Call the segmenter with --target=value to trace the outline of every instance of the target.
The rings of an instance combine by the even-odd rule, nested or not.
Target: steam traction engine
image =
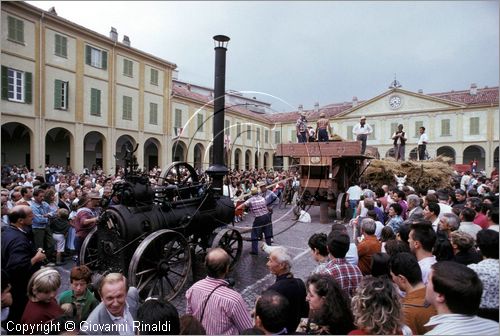
[[[219,195],[207,184],[201,184],[193,167],[183,162],[175,162],[164,172],[162,185],[154,187],[150,184],[148,176],[137,173],[134,166],[135,157],[129,152],[127,173],[123,182],[114,184],[112,196],[119,199],[119,204],[106,207],[97,224],[85,240],[80,253],[81,263],[88,266],[96,273],[120,272],[127,276],[131,286],[137,287],[142,298],[154,296],[172,299],[180,292],[188,277],[194,255],[203,252],[208,248],[218,246],[224,248],[230,256],[234,265],[240,256],[242,248],[242,238],[239,232],[227,226],[232,220],[234,213],[234,203],[227,197]]]

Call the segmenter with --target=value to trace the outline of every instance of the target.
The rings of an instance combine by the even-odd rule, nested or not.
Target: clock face
[[[392,109],[396,109],[400,107],[401,105],[402,100],[401,99],[399,96],[392,96],[389,101],[389,104]]]

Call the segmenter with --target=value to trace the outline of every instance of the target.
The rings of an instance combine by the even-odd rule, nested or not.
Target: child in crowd
[[[60,207],[57,211],[57,217],[50,219],[50,227],[52,231],[52,236],[56,244],[56,265],[58,266],[62,265],[62,255],[65,249],[66,237],[70,226],[69,221],[69,214],[68,210]]]
[[[88,287],[91,282],[92,273],[87,266],[82,265],[73,267],[70,273],[71,290],[68,290],[60,294],[58,299],[60,306],[73,303],[73,309],[77,309],[71,313],[77,322],[78,323],[87,319],[90,313],[99,303]]]
[[[64,313],[55,299],[57,291],[61,284],[61,277],[58,271],[53,268],[47,267],[39,270],[33,274],[28,283],[28,293],[29,300],[25,308],[23,315],[21,319],[21,323],[26,324],[42,324],[60,316]]]

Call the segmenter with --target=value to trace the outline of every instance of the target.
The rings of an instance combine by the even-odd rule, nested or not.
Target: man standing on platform
[[[318,119],[317,124],[316,131],[317,137],[319,142],[326,142],[329,140],[329,136],[333,134],[331,126],[329,122],[329,119],[326,118],[326,116],[325,112],[321,112],[320,115],[320,119]]]
[[[362,142],[361,154],[364,155],[366,148],[366,143],[368,135],[372,133],[373,131],[372,127],[370,125],[366,124],[366,118],[367,117],[363,116],[360,119],[360,123],[353,127],[353,134],[356,135],[356,140]]]
[[[298,140],[298,143],[306,143],[308,138],[307,126],[307,122],[305,114],[305,112],[300,112],[300,115],[296,122],[296,132]]]
[[[420,136],[419,140],[418,141],[418,158],[420,161],[425,160],[426,144],[427,146],[428,141],[428,137],[426,133],[425,132],[425,126],[424,128],[423,126],[419,128]]]
[[[394,145],[395,155],[396,160],[399,161],[399,160],[404,161],[405,159],[405,144],[407,140],[405,133],[403,130],[403,125],[399,124],[397,129],[394,133],[392,137],[394,141]]]

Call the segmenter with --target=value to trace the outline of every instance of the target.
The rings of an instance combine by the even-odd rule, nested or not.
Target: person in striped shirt
[[[477,316],[479,309],[483,288],[482,282],[474,271],[466,266],[461,264],[449,261],[443,261],[432,265],[426,290],[426,301],[433,305],[436,309],[438,314],[430,318],[429,322],[425,326],[435,327],[425,335],[465,335],[469,334],[480,335],[498,335],[499,331],[499,324],[492,320],[482,318]]]
[[[226,251],[220,248],[216,248],[208,252],[205,260],[205,264],[207,272],[207,277],[195,283],[185,294],[187,299],[186,314],[191,314],[199,320],[205,329],[208,335],[236,335],[244,330],[252,327],[253,325],[248,309],[241,295],[230,287],[228,282],[224,280],[229,271],[230,263],[230,258]]]

